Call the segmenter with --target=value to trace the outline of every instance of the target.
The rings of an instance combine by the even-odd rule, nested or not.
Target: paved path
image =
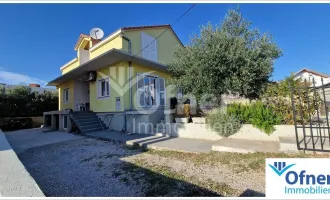
[[[44,195],[34,180],[27,171],[11,147],[2,131],[0,129],[0,189],[0,197],[44,197]]]
[[[248,140],[242,139],[238,139],[224,138],[213,144],[212,150],[216,151],[225,152],[247,153],[260,152],[278,152],[279,150],[279,142],[265,141]]]
[[[257,152],[279,152],[279,142],[262,141],[258,141],[241,139],[234,139],[224,138],[218,141],[213,141],[198,139],[180,138],[164,136],[158,136],[142,134],[137,134],[129,135],[122,132],[112,131],[101,131],[97,132],[85,134],[85,136],[94,138],[98,139],[111,141],[113,140],[122,142],[128,145],[137,145],[153,149],[163,149],[180,151],[185,152],[207,153],[213,150],[215,151],[226,152],[248,153]]]
[[[31,148],[38,147],[50,144],[80,139],[84,137],[80,136],[63,132],[56,131],[52,132],[42,132],[46,130],[47,129],[38,128],[34,128],[36,129],[27,129],[9,132],[6,132],[5,135],[8,141],[11,145],[17,154],[21,153]]]
[[[203,140],[197,139],[179,138],[163,136],[158,136],[141,134],[137,134],[129,135],[125,133],[114,131],[99,131],[101,132],[88,133],[84,136],[111,141],[112,140],[120,141],[129,145],[137,145],[153,149],[164,149],[180,151],[185,152],[191,152],[202,153],[211,152],[214,141]]]

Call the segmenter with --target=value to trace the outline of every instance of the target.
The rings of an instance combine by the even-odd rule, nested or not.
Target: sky
[[[17,84],[38,83],[42,85],[61,75],[60,67],[75,57],[74,46],[81,33],[88,34],[91,29],[97,27],[102,29],[107,36],[117,29],[126,26],[152,25],[159,24],[171,24],[179,18],[192,4],[185,4],[0,4],[0,83]],[[273,36],[274,40],[283,51],[283,56],[275,61],[272,80],[280,80],[292,72],[296,72],[303,68],[307,68],[327,74],[330,67],[330,28],[329,24],[330,14],[330,4],[220,4],[198,4],[172,27],[184,45],[189,43],[191,34],[199,34],[200,26],[209,23],[220,24],[229,9],[239,6],[244,18],[252,22],[253,28],[257,28],[262,32],[267,32]]]

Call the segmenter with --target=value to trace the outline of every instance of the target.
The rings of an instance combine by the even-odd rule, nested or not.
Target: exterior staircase
[[[84,134],[85,133],[95,132],[104,130],[105,125],[101,122],[96,114],[97,113],[87,111],[85,112],[71,112],[70,115],[71,118],[76,125],[80,132],[80,133]]]

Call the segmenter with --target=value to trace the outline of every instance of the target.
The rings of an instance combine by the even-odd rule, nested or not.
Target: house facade
[[[301,70],[294,74],[294,76],[297,80],[299,78],[303,81],[305,80],[309,82],[313,83],[313,78],[314,80],[316,88],[317,87],[322,85],[322,78],[323,80],[323,85],[330,83],[330,77],[327,75],[311,70],[305,68]]]
[[[47,86],[56,86],[59,93],[59,111],[45,113],[45,115],[51,115],[54,122],[59,118],[57,124],[59,130],[68,129],[68,110],[79,111],[91,111],[97,114],[101,121],[109,120],[103,116],[110,116],[113,126],[111,125],[113,129],[123,130],[127,129],[128,118],[136,117],[134,119],[149,123],[155,124],[164,118],[164,109],[169,108],[170,98],[176,95],[175,89],[168,84],[170,74],[167,69],[168,63],[172,60],[174,51],[178,46],[183,46],[181,42],[173,30],[170,25],[158,25],[154,26],[125,27],[117,30],[107,37],[101,40],[94,39],[87,35],[81,34],[75,46],[77,57],[60,67],[62,75],[49,82]],[[145,134],[150,130],[144,130]]]

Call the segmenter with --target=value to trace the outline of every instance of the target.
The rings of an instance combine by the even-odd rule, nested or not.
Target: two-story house
[[[147,26],[127,27],[121,28],[102,40],[96,40],[87,35],[81,34],[74,48],[77,53],[77,57],[60,67],[62,75],[49,82],[47,86],[57,86],[59,93],[59,111],[45,113],[45,126],[49,125],[60,130],[70,131],[71,127],[71,118],[81,132],[88,132],[101,130],[105,125],[112,130],[132,131],[132,126],[138,125],[137,123],[156,124],[164,118],[164,109],[169,106],[169,100],[171,96],[175,96],[174,88],[169,86],[168,81],[170,74],[167,69],[167,65],[172,59],[175,48],[183,45],[173,30],[170,25],[157,25],[153,26]],[[152,132],[152,127],[137,132],[147,133]],[[69,113],[68,108],[76,112]],[[78,112],[80,111],[91,111],[89,112]],[[132,119],[136,120],[134,125]],[[97,120],[93,115],[97,116]]]
[[[322,85],[322,79],[323,81],[323,85],[327,84],[330,83],[330,77],[327,75],[315,71],[308,69],[304,68],[302,69],[293,75],[296,79],[300,78],[302,81],[306,80],[308,82],[313,83],[313,79],[316,87],[317,87]]]

